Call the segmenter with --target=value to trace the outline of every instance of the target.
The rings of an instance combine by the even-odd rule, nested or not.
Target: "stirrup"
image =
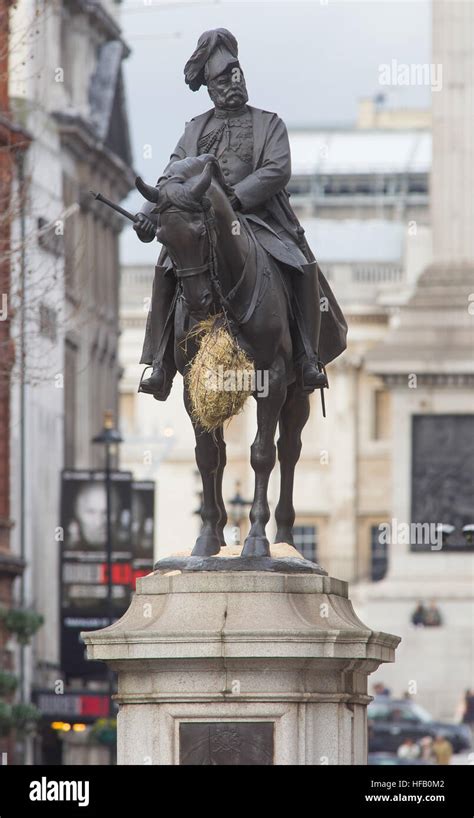
[[[146,394],[150,394],[149,392],[145,392],[147,391],[142,388],[142,381],[144,380],[144,376],[147,371],[150,367],[153,371],[153,365],[147,365],[143,371],[141,376],[140,379],[137,391],[138,393],[142,392]]]
[[[139,382],[138,391],[143,393],[152,395],[157,401],[166,401],[170,394],[174,378],[174,374],[170,376],[169,372],[168,372],[161,361],[160,365],[163,376],[163,383],[161,388],[159,389],[143,385],[145,372],[151,367],[153,371],[158,364],[158,362],[152,365],[148,365],[143,372]]]
[[[324,386],[319,388],[325,388],[329,389],[329,382],[326,369],[324,364],[323,363],[319,358],[317,361],[317,365],[320,372],[324,373],[325,378],[326,382]]]

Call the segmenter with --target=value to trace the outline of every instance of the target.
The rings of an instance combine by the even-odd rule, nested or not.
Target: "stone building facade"
[[[388,623],[402,638],[397,663],[384,673],[384,681],[399,694],[412,685],[417,700],[439,716],[453,719],[465,690],[472,686],[474,663],[472,628],[474,617],[474,586],[473,503],[474,403],[472,393],[474,381],[474,230],[472,187],[474,180],[474,151],[472,129],[474,106],[474,7],[469,3],[433,0],[433,63],[443,66],[443,88],[433,95],[433,157],[431,181],[432,262],[426,265],[413,292],[380,344],[367,355],[365,368],[387,388],[395,425],[390,442],[389,475],[392,533],[390,566],[386,579],[374,586],[361,585],[357,599],[362,615],[384,627]],[[412,614],[420,601],[425,607],[436,606],[442,623],[439,627],[413,627]],[[400,536],[400,525],[423,523],[426,529],[411,528],[408,536]]]
[[[11,56],[10,99],[19,121],[33,134],[33,142],[25,163],[26,217],[23,253],[16,253],[14,279],[19,282],[22,262],[26,272],[26,288],[17,294],[18,311],[14,331],[24,342],[26,366],[23,378],[17,361],[11,393],[11,447],[19,455],[12,464],[11,491],[13,520],[25,522],[12,530],[13,551],[25,554],[28,564],[24,586],[24,599],[44,615],[46,623],[24,655],[25,689],[30,696],[37,689],[48,689],[63,676],[59,661],[59,588],[61,469],[103,467],[101,448],[91,444],[91,438],[101,430],[105,410],[117,411],[117,393],[120,371],[117,356],[118,337],[119,235],[124,221],[91,198],[90,189],[98,190],[118,202],[126,196],[134,182],[121,62],[130,54],[118,22],[119,5],[95,0],[20,0],[11,13],[11,28],[15,35],[15,53]],[[15,242],[20,234],[20,224],[14,224]],[[28,468],[19,468],[22,457]]]
[[[18,183],[18,169],[30,144],[29,134],[13,121],[8,98],[8,56],[10,48],[9,14],[11,4],[10,0],[1,0],[0,5],[0,213],[0,297],[1,301],[0,326],[0,607],[5,612],[13,607],[15,594],[18,584],[14,581],[22,576],[26,563],[21,555],[13,552],[11,546],[11,530],[14,523],[11,512],[10,491],[10,472],[12,456],[10,441],[11,418],[10,405],[11,374],[15,353],[11,330],[12,313],[11,302],[11,253],[12,249],[11,230],[14,214],[12,210],[13,189]],[[7,673],[13,673],[17,670],[14,652],[10,642],[11,635],[5,626],[5,620],[0,618],[0,668]],[[14,741],[12,733],[0,736],[0,757],[14,760]],[[10,700],[12,695],[1,696],[1,703]]]

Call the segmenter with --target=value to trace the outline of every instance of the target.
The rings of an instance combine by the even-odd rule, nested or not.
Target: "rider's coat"
[[[291,154],[286,126],[277,114],[246,105],[233,117],[217,116],[214,108],[190,120],[160,179],[166,174],[174,161],[207,153],[214,153],[218,159],[225,178],[232,187],[241,204],[241,210],[260,244],[278,261],[301,272],[306,263],[314,261],[314,257],[305,239],[304,231],[291,207],[286,186],[291,178]],[[325,298],[326,309],[322,308],[319,356],[324,363],[328,363],[343,352],[346,347],[347,324],[332,291],[323,274],[318,267],[320,295]],[[141,363],[150,363],[150,351],[153,347],[149,335],[152,322],[148,321]],[[169,264],[164,247],[158,263],[163,266]],[[142,210],[148,215],[152,207],[147,203]],[[157,287],[153,287],[154,296],[159,297]]]

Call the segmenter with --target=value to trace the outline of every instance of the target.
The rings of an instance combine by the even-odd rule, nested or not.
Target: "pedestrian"
[[[468,689],[465,694],[463,706],[462,721],[464,724],[468,725],[471,731],[472,741],[474,747],[474,695],[472,691]]]
[[[435,760],[433,752],[433,737],[428,735],[422,738],[419,743],[420,745],[420,758],[425,761],[429,762],[433,762]]]
[[[425,616],[426,610],[422,602],[419,601],[411,617],[412,624],[416,627],[423,627],[425,623]]]
[[[375,698],[383,696],[387,697],[391,697],[391,690],[385,686],[383,682],[378,682],[373,685],[373,691]]]
[[[438,607],[435,601],[431,601],[428,607],[425,611],[424,618],[424,623],[425,627],[438,627],[443,624],[442,617]]]
[[[437,765],[448,765],[450,764],[453,751],[452,745],[444,735],[438,734],[433,742],[432,749],[435,760]]]
[[[415,743],[413,739],[407,738],[399,747],[397,751],[397,756],[401,759],[413,760],[420,757],[420,747]]]

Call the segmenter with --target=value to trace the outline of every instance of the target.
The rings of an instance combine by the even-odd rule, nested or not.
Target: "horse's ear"
[[[146,184],[139,175],[135,181],[135,185],[137,189],[141,194],[144,198],[153,203],[157,203],[159,199],[159,191],[156,187]]]
[[[212,167],[212,173],[213,177],[219,184],[224,191],[228,185],[223,174],[222,169],[218,161],[214,155],[210,154],[209,157],[209,163]]]
[[[190,195],[195,201],[200,202],[211,183],[212,179],[214,166],[212,162],[209,161],[205,166],[202,172],[190,186],[189,191]]]

